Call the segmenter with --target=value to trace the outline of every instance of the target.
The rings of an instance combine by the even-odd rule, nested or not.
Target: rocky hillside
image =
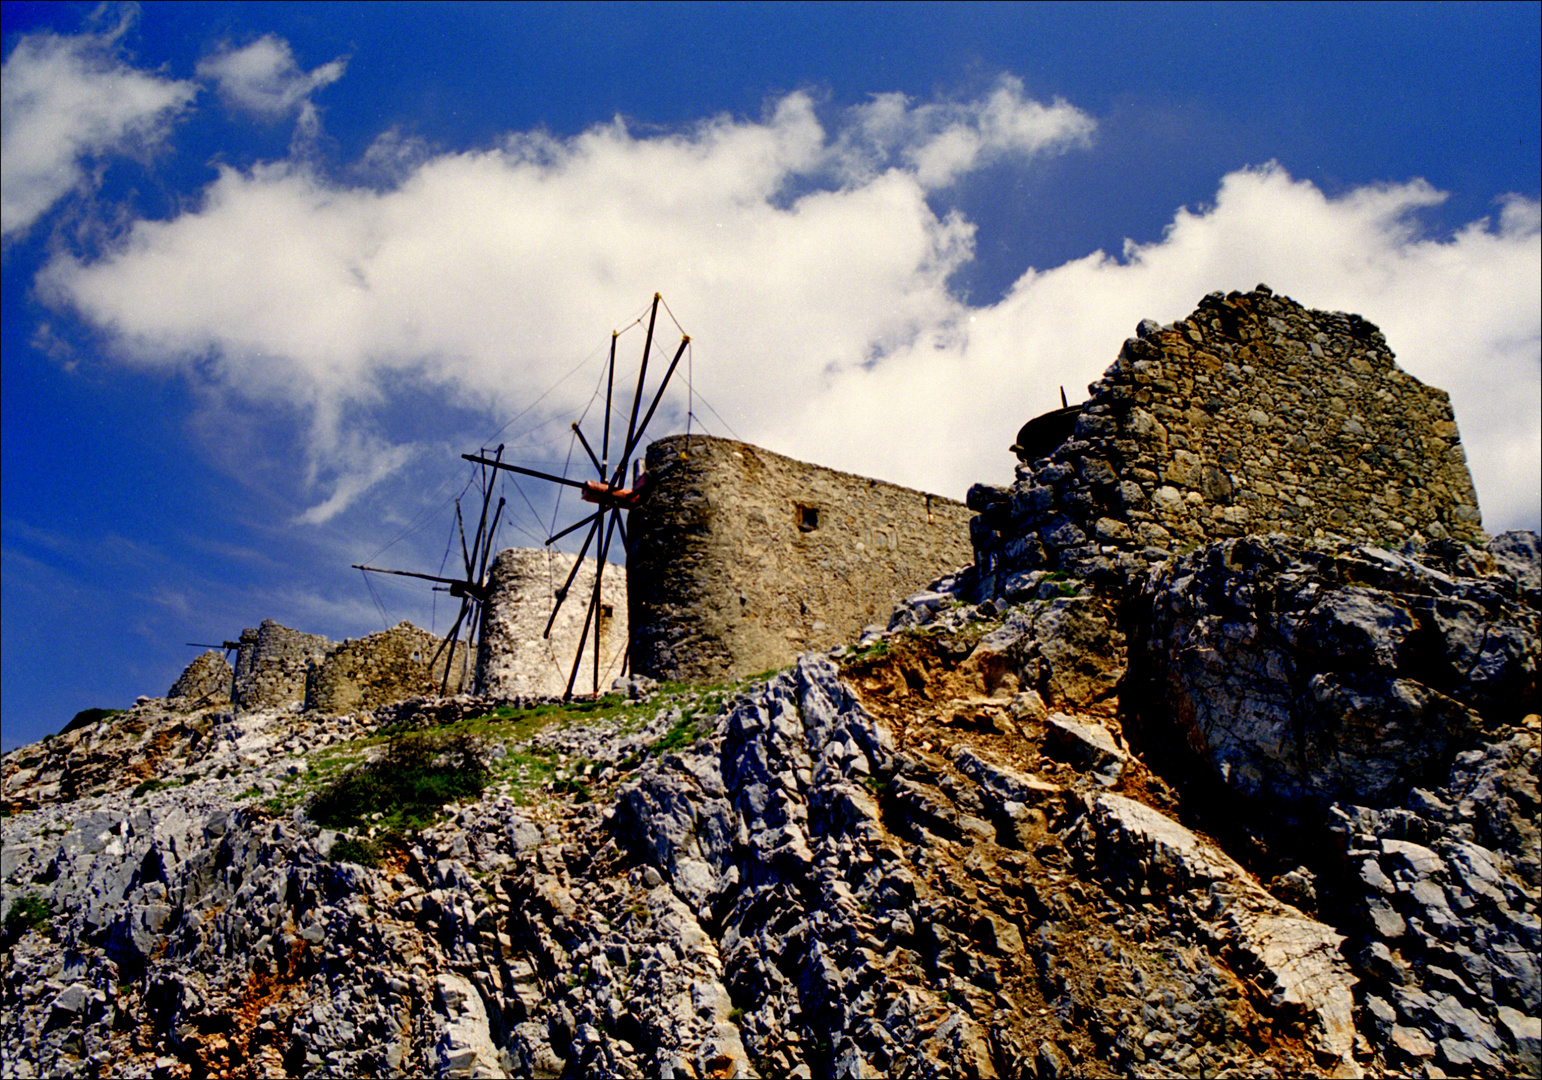
[[[1097,589],[1059,573],[1018,573],[986,597],[966,573],[905,601],[886,630],[765,677],[723,687],[648,686],[570,707],[431,698],[354,715],[186,708],[148,699],[4,756],[4,1076],[1189,1076],[1534,1075],[1539,1067],[1538,657],[1542,596],[1537,537],[1510,533],[1477,550],[1449,543],[1403,552],[1252,536],[1201,547],[1120,588]]]

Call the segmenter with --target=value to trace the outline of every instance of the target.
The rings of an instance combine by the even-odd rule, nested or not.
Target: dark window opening
[[[817,508],[800,505],[796,505],[798,526],[801,531],[807,532],[817,530],[819,523],[819,513]]]

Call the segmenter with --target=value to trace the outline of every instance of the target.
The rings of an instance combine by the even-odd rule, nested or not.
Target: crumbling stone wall
[[[229,703],[232,688],[233,670],[221,651],[210,649],[194,659],[167,692],[168,703],[176,707],[193,707]]]
[[[695,680],[742,675],[789,664],[801,651],[829,647],[858,636],[865,625],[886,620],[897,598],[970,561],[967,507],[953,500],[801,462],[732,440],[700,436],[672,436],[651,444],[646,455],[647,489],[640,506],[630,514],[629,586],[634,669],[652,677]]]
[[[1063,569],[1089,576],[1125,577],[1210,539],[1276,532],[1305,537],[1335,536],[1393,546],[1415,535],[1481,544],[1486,539],[1448,396],[1400,370],[1380,330],[1358,316],[1309,310],[1261,285],[1251,293],[1210,294],[1190,317],[1164,328],[1146,319],[1099,382],[1093,385],[1069,438],[1042,458],[1020,465],[1011,489],[974,486],[968,504],[980,514],[970,526],[983,595],[1010,590],[1012,574],[1039,569]]]
[[[547,549],[509,549],[499,553],[491,568],[477,660],[476,694],[500,698],[562,695],[566,690],[594,586],[595,559],[584,559],[547,637],[544,633],[556,597],[572,570],[576,556]],[[600,690],[605,690],[622,672],[625,658],[628,617],[626,569],[608,564],[601,579],[600,644]],[[595,626],[589,625],[583,659],[574,690],[586,692],[594,685],[593,650]]]
[[[250,711],[263,708],[282,709],[301,705],[305,698],[308,668],[314,662],[321,662],[331,645],[324,636],[301,633],[282,626],[271,619],[266,619],[255,629],[242,630],[233,679],[232,701],[237,711]]]
[[[458,641],[452,657],[449,650],[440,653],[443,639],[404,620],[394,628],[357,639],[349,639],[330,647],[324,658],[310,663],[305,690],[305,707],[332,714],[365,711],[413,697],[440,694],[447,667],[449,671],[448,694],[458,693],[466,674],[467,648]],[[429,668],[437,653],[438,661]]]

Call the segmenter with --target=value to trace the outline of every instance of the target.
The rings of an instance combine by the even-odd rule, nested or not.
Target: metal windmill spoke
[[[628,448],[623,454],[620,464],[611,482],[612,486],[625,476],[629,461],[629,451],[634,442],[636,423],[645,381],[649,354],[653,337],[657,311],[662,296],[656,292],[652,305],[640,368],[624,446]]]
[[[593,526],[572,566],[563,585],[555,594],[555,602],[542,638],[549,638],[552,627],[562,604],[565,600],[584,558],[600,527],[598,519],[603,512],[603,509],[585,520],[592,522]]]
[[[578,423],[573,421],[571,428],[596,468],[600,479],[604,479],[606,472],[605,466],[594,452],[584,435]]]
[[[493,488],[487,476],[484,467],[482,480],[483,496],[483,505],[471,556],[466,568],[468,579],[476,568],[478,555],[482,555],[485,564],[485,551],[482,550],[484,545],[490,546],[491,538],[486,534],[487,514]],[[495,460],[500,459],[503,448],[500,444],[495,454]]]
[[[493,541],[505,502],[501,496],[482,551],[481,562],[476,579],[479,584],[485,584],[488,559],[493,545]]]
[[[609,357],[605,407],[603,423],[602,456],[600,479],[604,479],[608,471],[612,399],[615,369],[615,355],[618,332],[613,331]]]
[[[472,462],[492,466],[496,468],[538,478],[566,486],[582,489],[587,486],[585,482],[571,479],[498,461],[475,455],[463,454],[462,458]]]
[[[564,695],[570,698],[582,658],[582,646],[587,639],[591,622],[597,618],[601,601],[600,596],[600,588],[603,567],[610,540],[611,530],[608,526],[597,556],[596,581],[582,631],[579,636],[579,645]],[[597,693],[598,674],[596,669],[596,683],[595,692]],[[610,523],[614,524],[614,513]]]
[[[603,547],[597,563],[594,590],[594,601],[596,608],[594,643],[594,664],[593,693],[598,697],[599,689],[601,654],[602,614],[604,609],[602,583],[612,529],[620,522],[621,510],[612,510]]]
[[[623,455],[623,463],[629,459],[638,441],[640,441],[660,402],[671,378],[681,358],[690,342],[689,336],[684,336],[678,349],[641,423],[638,427],[632,439],[628,444]],[[617,481],[624,480],[624,465],[622,473],[618,474]]]
[[[598,599],[597,595],[592,595],[587,611],[583,627],[578,639],[579,644],[575,654],[573,664],[564,694],[564,698],[571,698],[573,686],[582,660],[583,645],[587,638],[591,621],[595,615]]]
[[[450,654],[446,660],[445,673],[441,683],[441,697],[447,693],[450,666],[454,659],[453,643],[458,639],[459,629],[467,613],[471,603],[470,598],[463,598],[460,612],[450,633],[444,638],[429,664],[430,676],[433,668],[448,647]]]
[[[555,541],[600,517],[605,512],[603,507],[588,517],[584,518],[553,535],[546,542],[546,546],[550,546]]]
[[[469,584],[472,588],[480,590],[480,586],[475,583],[469,583],[461,579],[425,574],[417,572],[386,569],[371,567],[359,564],[351,564],[352,567],[363,571],[415,578],[455,586],[465,586]]]
[[[470,576],[472,564],[472,556],[467,547],[460,501],[457,497],[455,501],[457,524],[466,577]]]

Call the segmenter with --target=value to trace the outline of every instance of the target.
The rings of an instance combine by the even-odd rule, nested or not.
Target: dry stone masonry
[[[258,628],[242,630],[233,679],[232,702],[238,710],[249,711],[261,708],[280,708],[300,705],[304,701],[308,670],[311,665],[324,659],[330,644],[324,636],[307,634],[284,627],[271,619],[265,619]]]
[[[703,436],[674,436],[652,443],[646,456],[649,495],[632,515],[630,569],[634,668],[656,678],[701,679],[743,674],[785,665],[805,649],[828,647],[857,636],[865,625],[886,620],[895,600],[935,577],[970,561],[967,508],[953,500],[789,459],[740,442]]]
[[[1083,404],[1070,437],[1045,455],[1021,464],[1010,490],[977,485],[969,494],[976,561],[989,594],[1021,570],[1054,569],[1124,577],[1208,540],[1272,532],[1308,537],[1339,536],[1393,547],[1412,537],[1480,544],[1486,539],[1448,396],[1401,371],[1379,329],[1359,316],[1309,310],[1261,285],[1251,293],[1210,294],[1190,317],[1164,328],[1146,319]]]
[[[448,693],[458,693],[467,680],[469,661],[464,645],[457,645],[452,656],[441,656],[431,671],[429,667],[443,640],[409,623],[359,639],[334,643],[321,636],[294,631],[268,618],[259,628],[242,630],[234,671],[224,664],[227,697],[238,711],[303,708],[333,713],[369,710],[414,696],[438,693],[444,683],[445,667],[449,665]],[[204,685],[217,668],[210,656],[223,663],[216,652],[197,658],[173,687],[170,698],[189,697],[190,687]]]
[[[467,675],[467,650],[463,643],[456,643],[453,658],[446,649],[441,655],[442,639],[405,621],[390,629],[358,639],[349,639],[330,647],[325,658],[308,669],[304,708],[333,714],[369,710],[411,697],[438,694],[443,687],[451,694],[458,693]],[[449,673],[448,686],[445,681],[446,667]]]
[[[212,649],[198,656],[183,672],[167,693],[168,700],[190,707],[229,703],[232,688],[233,670],[222,652]]]
[[[496,557],[488,579],[489,592],[478,653],[476,693],[503,699],[564,694],[567,686],[594,587],[595,560],[585,558],[547,636],[546,629],[558,592],[566,583],[577,556],[544,549],[507,549]],[[603,575],[599,624],[602,690],[623,672],[628,622],[626,569],[608,564]],[[575,691],[592,686],[594,625],[588,626],[584,665],[575,684]]]

